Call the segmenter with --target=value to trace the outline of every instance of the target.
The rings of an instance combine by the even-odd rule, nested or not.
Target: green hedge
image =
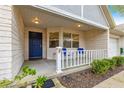
[[[101,74],[101,75],[106,73],[110,67],[110,63],[106,60],[100,59],[102,60],[98,59],[100,60],[95,60],[91,63],[92,69],[93,72],[97,74]]]
[[[110,67],[109,69],[115,69],[116,65],[116,62],[112,60],[114,59],[106,59],[108,58],[102,60],[106,60],[108,63],[109,61]]]
[[[111,59],[115,62],[116,62],[116,65],[119,66],[123,65],[124,63],[124,57],[122,56],[116,56]]]
[[[122,56],[116,56],[111,59],[98,59],[94,60],[91,64],[92,70],[94,73],[99,74],[101,75],[106,73],[109,69],[114,69],[117,67],[115,66],[120,66],[124,65],[124,57]]]

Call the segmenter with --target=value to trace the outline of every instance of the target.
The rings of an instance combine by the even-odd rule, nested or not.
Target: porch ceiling
[[[22,16],[24,23],[25,26],[30,27],[46,28],[49,27],[63,27],[75,29],[80,30],[87,30],[100,29],[93,26],[85,24],[78,22],[75,21],[68,18],[63,17],[49,12],[39,9],[35,8],[31,6],[15,6],[15,8],[18,8],[20,13]],[[34,17],[38,17],[38,18],[40,22],[39,24],[36,24],[32,22],[32,20]],[[78,27],[78,25],[81,25],[81,27]]]

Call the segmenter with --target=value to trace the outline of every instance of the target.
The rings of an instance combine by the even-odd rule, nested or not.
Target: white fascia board
[[[102,25],[92,21],[85,18],[80,17],[73,14],[65,11],[51,6],[43,5],[42,6],[38,5],[31,5],[34,7],[48,11],[58,15],[60,15],[71,19],[77,21],[87,24],[97,27],[102,29],[107,30],[109,29],[109,27]]]
[[[106,22],[109,27],[110,25],[106,17],[104,12],[103,11],[103,10],[99,4],[99,7],[103,15]]]

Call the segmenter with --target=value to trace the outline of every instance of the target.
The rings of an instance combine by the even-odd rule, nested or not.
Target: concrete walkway
[[[119,73],[104,81],[95,86],[94,88],[124,88],[124,71],[123,71]]]

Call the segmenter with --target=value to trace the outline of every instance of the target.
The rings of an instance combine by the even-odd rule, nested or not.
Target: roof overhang
[[[35,7],[33,7],[30,5],[24,5],[18,6],[20,5],[15,5],[14,8],[18,10],[18,12],[22,17],[23,23],[24,21],[24,26],[27,27],[33,27],[42,29],[46,29],[51,27],[55,27],[68,28],[80,31],[84,31],[97,30],[101,30],[103,31],[107,29],[105,28],[101,28],[91,24],[92,23],[88,21],[84,22],[85,21],[81,22],[83,21],[80,22],[80,21],[65,17],[66,16],[61,16],[57,14],[46,11],[44,9],[40,9]],[[38,24],[35,24],[35,22],[31,20],[33,20],[37,18],[39,22]],[[80,25],[80,27],[77,26]]]
[[[107,30],[110,28],[108,27],[107,27],[103,25],[97,23],[84,18],[78,18],[77,16],[73,17],[65,14],[58,11],[54,11],[56,10],[51,8],[53,7],[46,6],[42,5],[44,6],[34,5],[32,5],[32,6],[37,8],[42,9],[49,12],[62,16],[67,17],[65,18],[69,18],[76,21],[87,24],[93,26],[94,26],[100,29]]]
[[[107,5],[101,5],[101,7],[105,15],[111,29],[115,28],[116,25],[112,16],[111,13],[110,13]]]

